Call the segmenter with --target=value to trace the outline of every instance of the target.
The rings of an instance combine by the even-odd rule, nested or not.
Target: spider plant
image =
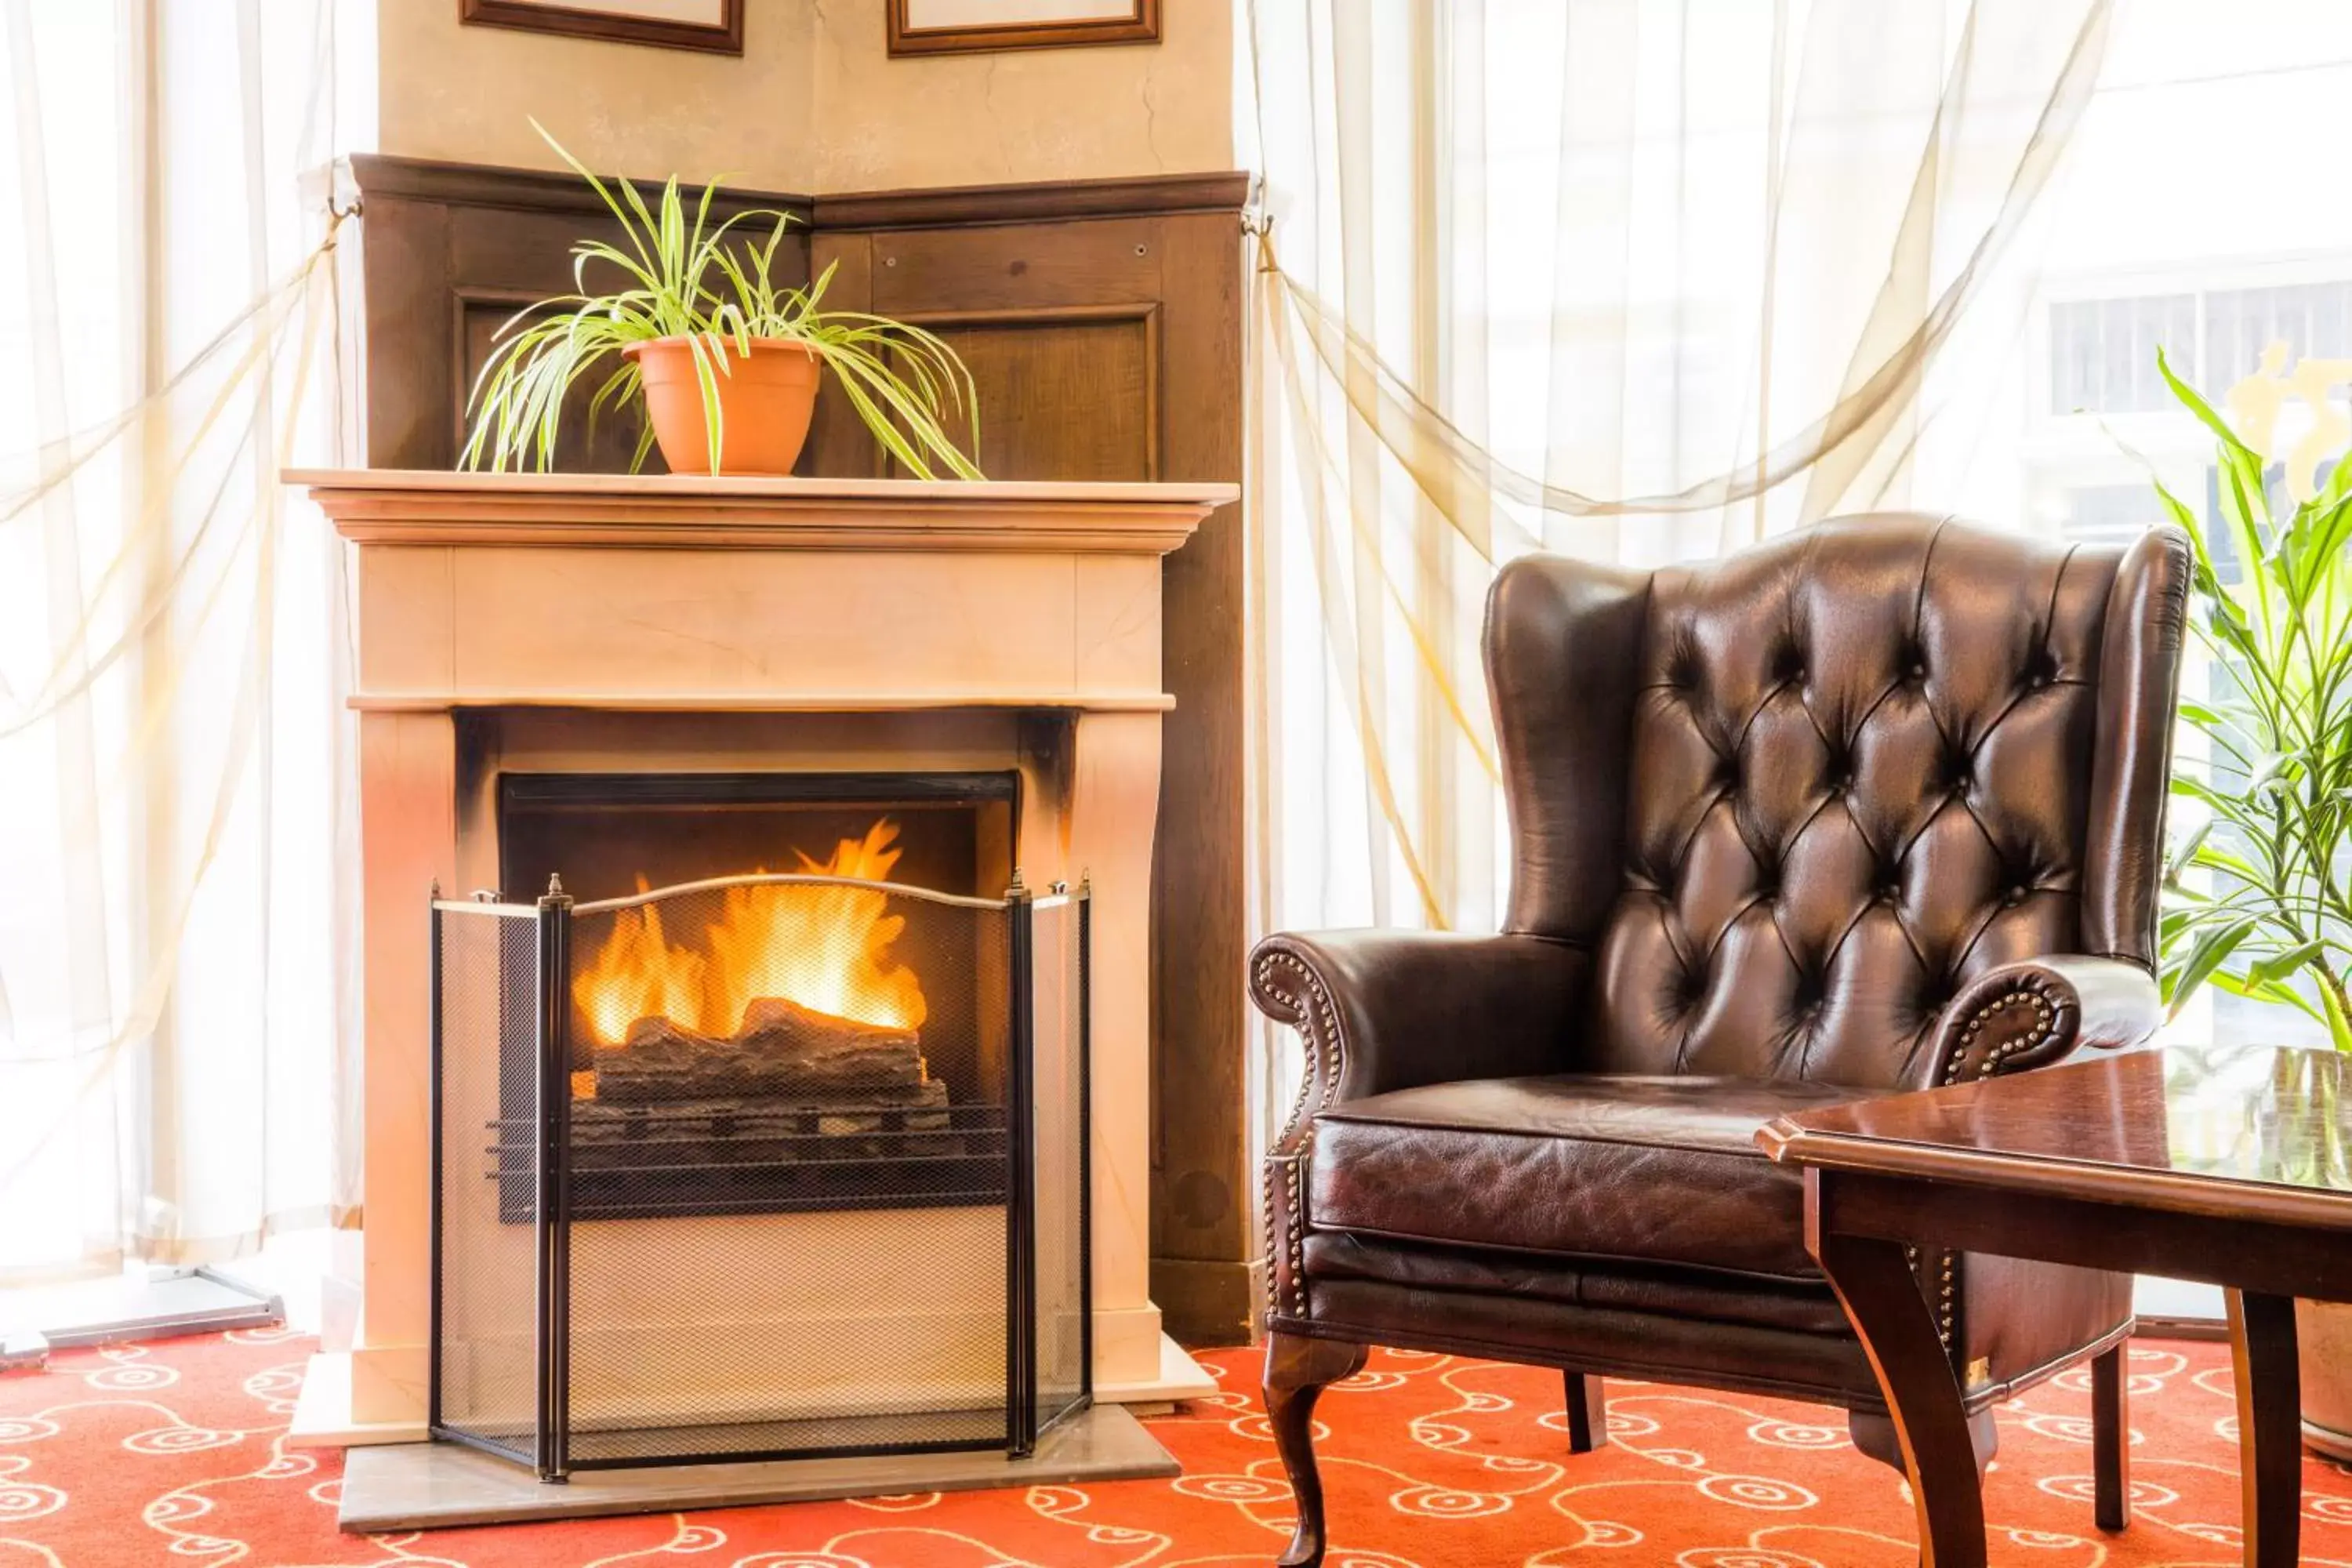
[[[689,343],[705,416],[711,472],[718,473],[723,437],[719,382],[760,338],[796,342],[834,372],[835,382],[888,454],[917,478],[982,476],[949,434],[948,421],[961,412],[977,449],[977,397],[970,373],[946,342],[919,327],[862,312],[822,309],[834,266],[807,287],[777,287],[772,270],[791,218],[773,209],[751,209],[712,222],[716,182],[706,184],[690,215],[673,174],[652,207],[628,180],[603,181],[532,121],[542,138],[598,195],[621,227],[622,245],[583,238],[572,247],[574,291],[530,306],[504,322],[468,398],[471,430],[461,458],[466,468],[551,468],[570,389],[602,373],[589,406],[590,426],[613,410],[635,408],[641,426],[631,468],[640,468],[653,443],[637,363],[623,353],[631,345],[673,337]],[[601,292],[590,289],[592,268],[620,286]]]
[[[2210,742],[2210,778],[2176,769],[2172,792],[2202,804],[2211,814],[2168,855],[2161,929],[2163,993],[2175,1013],[2203,983],[2243,997],[2295,1007],[2325,1026],[2338,1050],[2352,1050],[2352,861],[2345,843],[2352,823],[2352,461],[2342,458],[2311,498],[2277,516],[2264,480],[2263,459],[2159,357],[2159,367],[2174,394],[2217,437],[2221,524],[2242,567],[2238,582],[2222,582],[2203,521],[2158,483],[2161,500],[2194,542],[2195,634],[2211,658],[2218,696],[2181,704],[2181,717]]]

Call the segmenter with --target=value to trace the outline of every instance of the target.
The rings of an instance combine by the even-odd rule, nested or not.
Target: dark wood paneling
[[[1265,1299],[1247,1116],[1244,846],[1244,520],[1239,505],[1219,509],[1166,563],[1163,580],[1163,679],[1178,702],[1166,720],[1156,866],[1155,1011],[1158,1022],[1159,1158],[1152,1198],[1155,1296],[1179,1331],[1212,1343],[1249,1338]],[[1243,258],[1236,214],[1174,216],[1162,221],[1164,401],[1163,458],[1168,477],[1240,479],[1243,473]]]
[[[448,205],[475,205],[507,213],[573,212],[601,214],[605,210],[599,196],[574,174],[564,172],[415,159],[376,154],[353,154],[349,161],[354,186],[366,197],[387,195]],[[806,195],[723,187],[713,202],[713,211],[723,217],[746,209],[775,207],[792,213],[797,224],[808,224],[814,205]],[[659,182],[638,178],[635,184],[649,195],[659,189]],[[699,187],[690,188],[698,198]]]
[[[456,291],[449,405],[452,460],[463,450],[468,434],[464,412],[483,366],[488,362],[500,330],[516,313],[541,297],[532,292],[509,289],[468,289]],[[567,395],[552,466],[560,471],[626,472],[630,468],[639,423],[635,413],[607,414],[605,421],[592,431],[589,411],[598,382],[592,380],[576,384]],[[663,466],[657,457],[648,457],[647,467],[658,470]]]
[[[816,227],[838,233],[913,227],[938,228],[1066,221],[1083,217],[1164,216],[1191,212],[1237,213],[1248,195],[1249,177],[1242,174],[1218,173],[1039,184],[1032,183],[835,195],[815,197]]]
[[[1156,306],[1116,307],[1029,314],[956,313],[942,316],[913,311],[901,317],[931,329],[954,348],[972,374],[981,418],[978,465],[992,477],[1096,480],[1144,480],[1159,478]]]
[[[729,206],[773,205],[813,216],[792,258],[795,279],[834,268],[825,303],[926,323],[965,353],[981,392],[981,463],[993,478],[1240,479],[1242,462],[1242,174],[1218,174],[803,198],[736,193]],[[1177,1336],[1200,1344],[1244,1340],[1261,1296],[1244,1067],[1243,532],[1238,507],[1215,513],[1165,567],[1164,680],[1177,701],[1165,731],[1153,931],[1153,1290]],[[462,378],[481,362],[490,326],[509,302],[569,289],[567,248],[599,214],[593,195],[566,177],[370,158],[354,162],[367,211],[369,459],[375,466],[449,467],[457,453]],[[802,471],[848,475],[883,472],[882,452],[835,388],[821,395]],[[617,429],[594,445],[569,437],[562,466],[606,468],[626,458],[628,432]]]

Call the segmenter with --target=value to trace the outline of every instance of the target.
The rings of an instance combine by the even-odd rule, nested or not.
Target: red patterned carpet
[[[383,1564],[420,1568],[1194,1568],[1269,1563],[1286,1533],[1287,1494],[1253,1395],[1255,1362],[1245,1352],[1210,1358],[1232,1392],[1153,1427],[1186,1467],[1179,1480],[942,1496],[374,1538],[342,1537],[331,1524],[341,1458],[286,1450],[280,1442],[310,1342],[286,1334],[235,1333],[59,1355],[46,1374],[0,1376],[0,1568],[100,1568],[154,1563],[289,1568]],[[1552,1376],[1444,1357],[1376,1352],[1369,1370],[1324,1399],[1336,1568],[1675,1564],[1675,1568],[1906,1568],[1915,1561],[1910,1517],[1896,1478],[1848,1447],[1840,1419],[1820,1408],[1639,1384],[1612,1384],[1611,1448],[1570,1459]],[[2225,1357],[2219,1346],[2144,1343],[2133,1352],[2135,1528],[2110,1541],[2091,1528],[2086,1388],[2073,1375],[2002,1413],[2002,1455],[1987,1486],[1995,1562],[2053,1568],[2179,1568],[2238,1562],[2234,1420]],[[2305,1563],[2352,1564],[2352,1479],[2330,1464],[2305,1463]]]

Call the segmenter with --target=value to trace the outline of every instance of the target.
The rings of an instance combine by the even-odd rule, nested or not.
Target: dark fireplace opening
[[[803,857],[823,862],[844,842],[863,840],[879,818],[896,824],[894,880],[951,895],[996,897],[1012,880],[1020,775],[1007,772],[502,773],[498,778],[497,808],[501,886],[516,897],[535,897],[553,873],[580,902],[621,898],[641,890],[751,873],[801,871]]]
[[[1000,898],[1013,879],[1019,775],[1010,773],[505,773],[497,782],[499,858],[503,886],[529,898],[557,879],[580,909],[571,934],[572,1201],[578,1217],[614,1219],[1000,1203],[1003,1200],[1006,1074],[1001,966],[974,961],[971,916],[950,902],[788,883],[680,893],[631,905],[644,892],[763,875],[835,876],[961,898]],[[502,1207],[517,1224],[529,1217],[520,1118],[509,1120]]]

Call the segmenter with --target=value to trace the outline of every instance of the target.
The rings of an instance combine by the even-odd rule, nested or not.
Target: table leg
[[[2093,1443],[2095,1482],[2095,1520],[2098,1529],[2114,1533],[2126,1530],[2128,1521],[2129,1448],[2127,1344],[2118,1344],[2093,1359],[2091,1373],[2093,1405]]]
[[[2299,1374],[2294,1299],[2231,1289],[2226,1293],[2240,1433],[2244,1562],[2252,1568],[2294,1568],[2299,1552],[2301,1441]]]
[[[1877,1374],[1900,1442],[1918,1521],[1921,1568],[1986,1568],[1987,1541],[1975,1454],[1959,1388],[1932,1316],[1900,1242],[1817,1232],[1808,1241],[1843,1304]],[[1809,1179],[1826,1173],[1808,1171]]]

